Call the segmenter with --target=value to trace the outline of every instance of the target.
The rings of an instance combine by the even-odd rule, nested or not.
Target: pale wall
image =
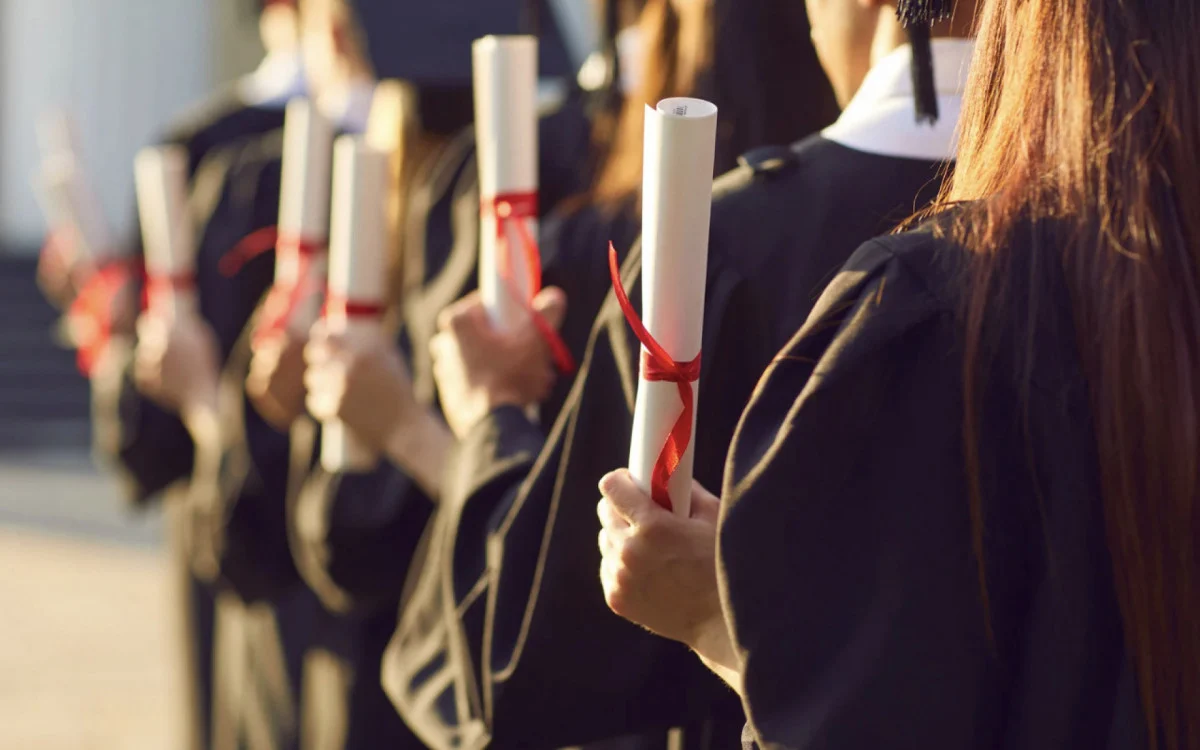
[[[0,0],[0,248],[26,249],[38,246],[44,230],[43,218],[29,187],[38,160],[35,124],[40,113],[66,106],[81,125],[83,152],[110,220],[122,232],[128,229],[133,208],[131,162],[136,149],[147,143],[169,118],[212,87],[214,76],[214,0]]]

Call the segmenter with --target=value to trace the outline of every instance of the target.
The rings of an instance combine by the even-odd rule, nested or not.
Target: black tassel
[[[522,25],[526,33],[535,37],[540,37],[541,33],[541,0],[526,0],[522,21]]]
[[[919,25],[927,26],[950,17],[954,8],[955,0],[899,0],[897,4],[897,15],[903,26],[907,28]]]
[[[619,87],[620,73],[620,61],[618,52],[617,37],[620,31],[620,0],[605,0],[603,27],[603,52],[609,58],[608,83],[609,87]]]
[[[907,28],[912,52],[912,80],[916,109],[916,119],[918,123],[931,125],[937,121],[939,114],[936,85],[935,83],[929,25],[915,24]]]

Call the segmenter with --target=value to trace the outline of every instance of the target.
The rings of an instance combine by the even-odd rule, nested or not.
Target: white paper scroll
[[[334,130],[332,123],[307,99],[294,99],[287,105],[285,117],[279,222],[279,238],[275,266],[275,287],[282,290],[308,290],[299,297],[300,304],[292,310],[287,324],[297,332],[306,333],[319,316],[321,295],[314,293],[326,276],[326,258],[324,254],[310,252],[326,243],[329,229],[330,203],[330,184]]]
[[[387,239],[385,203],[389,156],[384,152],[367,146],[361,136],[342,136],[335,142],[333,164],[333,194],[329,258],[328,294],[326,318],[330,332],[344,334],[349,340],[374,341],[381,335],[380,315],[366,312],[370,307],[380,309],[385,301],[387,270]],[[328,471],[369,471],[376,463],[378,457],[338,421],[323,424],[321,463]]]
[[[35,189],[51,229],[70,233],[70,241],[66,246],[70,251],[65,260],[69,263],[87,261],[94,264],[104,261],[114,250],[113,233],[81,159],[78,131],[74,123],[66,113],[59,112],[41,119],[38,125],[38,138],[43,160],[34,179]]]
[[[510,222],[506,229],[511,262],[511,277],[521,298],[516,298],[508,283],[502,278],[498,255],[497,217],[487,208],[497,196],[536,194],[538,189],[537,39],[531,36],[488,36],[473,42],[473,63],[478,171],[482,206],[479,271],[479,284],[482,300],[494,324],[501,328],[509,327],[527,315],[523,303],[533,293],[528,284],[529,272],[517,228]],[[536,217],[524,222],[532,238],[536,240],[538,228]]]
[[[94,263],[103,262],[114,251],[113,234],[105,216],[98,197],[93,191],[77,157],[67,152],[60,152],[44,159],[36,180],[41,203],[51,228],[70,232],[72,254],[66,258],[68,262],[87,261]]]
[[[78,129],[74,121],[68,113],[60,110],[48,114],[40,118],[37,125],[37,136],[40,150],[44,158],[51,158],[65,154],[77,158],[81,152],[79,145],[80,141]]]
[[[697,99],[673,98],[646,110],[643,173],[642,318],[649,332],[677,362],[692,361],[701,351],[717,115],[716,105]],[[676,383],[646,381],[644,361],[635,407],[629,468],[634,479],[648,492],[656,462],[671,430],[684,409]],[[695,421],[693,412],[692,438],[668,486],[674,512],[689,516],[694,454]],[[698,383],[692,383],[694,397],[698,402]]]
[[[196,242],[193,223],[188,206],[188,157],[186,149],[180,146],[145,147],[135,156],[135,182],[144,246],[144,257],[151,304],[157,312],[172,318],[194,312],[196,303],[194,285]]]

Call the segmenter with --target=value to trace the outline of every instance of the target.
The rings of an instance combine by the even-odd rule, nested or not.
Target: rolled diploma
[[[97,195],[92,191],[86,175],[76,157],[68,153],[62,152],[44,159],[38,181],[39,189],[47,219],[52,228],[64,228],[71,233],[72,254],[67,258],[71,262],[86,260],[96,263],[103,262],[113,251],[112,233]]]
[[[538,47],[536,38],[531,36],[488,36],[475,41],[472,48],[476,123],[477,159],[481,199],[485,204],[498,195],[538,191],[537,65]],[[482,300],[494,324],[500,328],[509,328],[522,319],[526,312],[501,277],[498,263],[497,218],[485,210],[481,216],[479,283]],[[513,277],[521,294],[528,300],[533,292],[528,287],[528,270],[518,230],[510,224],[507,232]],[[526,222],[530,234],[537,239],[537,219]]]
[[[342,136],[335,142],[333,162],[333,192],[329,260],[328,288],[330,299],[339,297],[357,303],[383,304],[386,290],[386,243],[385,200],[388,170],[388,154],[366,145],[362,136]],[[321,464],[329,471],[365,472],[374,467],[378,457],[339,421],[324,422],[321,451]],[[343,334],[349,340],[375,341],[382,335],[379,317],[348,317],[334,305],[327,311],[327,324],[331,333]]]
[[[145,147],[135,156],[135,184],[144,245],[144,258],[148,279],[181,280],[193,278],[195,273],[195,234],[187,200],[187,150],[180,146]],[[151,305],[162,305],[158,312],[173,318],[196,311],[195,291],[191,286],[178,287],[170,285],[162,296],[155,295],[151,300]]]
[[[298,237],[307,242],[324,242],[328,237],[330,208],[330,181],[334,132],[333,124],[321,114],[311,101],[297,98],[290,101],[286,108],[282,162],[279,231],[281,237]],[[311,284],[315,290],[326,275],[326,262],[323,256],[313,257],[307,269],[308,279],[300,279],[302,264],[298,253],[282,244],[276,255],[275,284],[288,289],[301,284]],[[321,294],[308,294],[299,308],[295,309],[288,323],[298,333],[307,333],[319,315]]]
[[[716,106],[697,99],[676,98],[663,100],[653,109],[646,107],[643,180],[642,288],[643,299],[642,318],[649,332],[677,362],[692,361],[701,351],[717,114]],[[683,410],[677,383],[646,381],[643,362],[635,406],[629,464],[632,477],[648,493],[654,467],[673,426]],[[668,487],[675,514],[689,516],[696,426],[693,415],[692,438]],[[698,383],[691,384],[698,405]]]
[[[79,131],[74,119],[65,111],[59,110],[47,114],[39,118],[37,125],[37,136],[40,150],[44,159],[50,159],[63,155],[78,158],[81,153]]]

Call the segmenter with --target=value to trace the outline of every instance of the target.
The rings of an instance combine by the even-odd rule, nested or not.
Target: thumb
[[[605,475],[600,482],[599,487],[601,493],[610,503],[616,514],[632,525],[637,525],[647,514],[657,508],[650,496],[639,487],[627,469],[621,469]]]
[[[560,328],[565,318],[567,307],[567,298],[562,289],[555,287],[546,287],[537,294],[532,301],[533,308],[556,330]]]

